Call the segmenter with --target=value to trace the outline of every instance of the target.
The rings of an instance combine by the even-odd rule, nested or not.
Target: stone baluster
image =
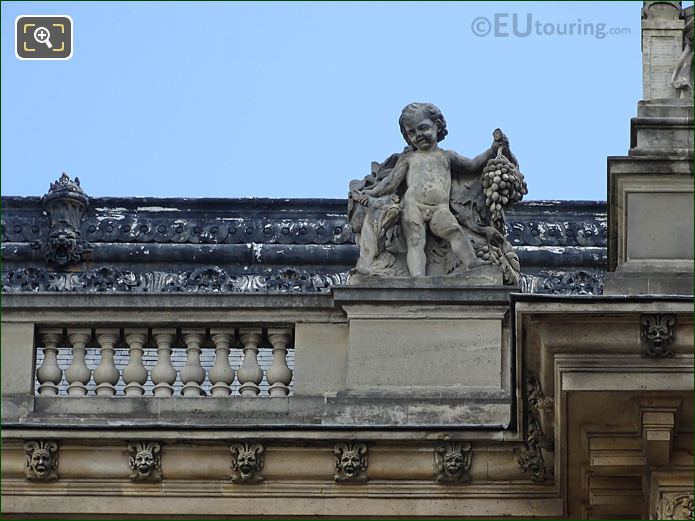
[[[215,345],[215,360],[213,366],[209,372],[209,379],[212,385],[211,391],[212,397],[225,397],[231,395],[231,384],[233,383],[235,374],[229,362],[230,345],[234,338],[234,329],[212,329],[210,332],[212,340]]]
[[[157,362],[151,372],[151,379],[154,384],[154,396],[159,397],[169,397],[173,395],[173,385],[176,380],[177,372],[173,366],[171,360],[172,345],[176,337],[176,329],[153,329],[152,333],[157,345]]]
[[[262,380],[263,372],[258,362],[257,357],[260,344],[262,340],[262,330],[259,328],[242,328],[240,331],[240,337],[243,344],[244,359],[242,366],[238,369],[237,374],[240,385],[240,392],[242,396],[257,396],[260,391],[259,385]]]
[[[292,331],[290,328],[268,328],[268,338],[272,346],[273,358],[271,366],[267,371],[267,380],[270,385],[269,390],[270,397],[283,397],[289,395],[289,388],[288,386],[292,379],[292,372],[288,367],[286,358],[287,352],[287,346],[290,340]]]
[[[36,373],[37,379],[39,383],[39,394],[43,396],[54,396],[58,395],[59,385],[62,379],[62,371],[58,364],[57,357],[57,346],[61,342],[63,335],[63,330],[59,328],[46,328],[39,331],[43,344],[43,349],[44,359],[42,365],[38,369]]]
[[[147,380],[148,372],[143,363],[143,347],[148,338],[148,330],[144,328],[124,329],[124,334],[125,340],[129,347],[129,360],[128,364],[123,371],[123,379],[126,384],[124,390],[126,396],[142,396],[144,393],[144,385]]]
[[[86,347],[92,338],[92,331],[88,328],[68,328],[67,332],[67,336],[72,348],[72,362],[65,372],[66,379],[69,384],[67,391],[69,396],[85,396],[87,393],[87,385],[91,377],[92,372],[86,364]]]
[[[201,396],[206,395],[201,385],[205,379],[205,371],[201,364],[200,358],[201,352],[201,345],[205,339],[205,329],[183,329],[182,334],[186,347],[187,360],[185,365],[181,372],[181,379],[184,385],[182,391],[182,396]]]
[[[100,347],[100,363],[94,371],[94,378],[96,385],[96,396],[113,396],[117,393],[115,387],[119,379],[120,374],[115,364],[114,357],[114,347],[117,343],[120,337],[118,329],[96,329],[96,340]]]

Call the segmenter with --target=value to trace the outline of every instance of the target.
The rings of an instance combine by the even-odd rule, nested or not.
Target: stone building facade
[[[290,516],[641,519],[693,519],[693,104],[682,66],[693,15],[677,2],[645,2],[642,14],[644,94],[632,123],[629,155],[608,158],[608,201],[523,202],[507,213],[507,238],[518,254],[523,273],[518,286],[367,282],[348,284],[358,253],[343,200],[93,198],[75,180],[63,175],[43,197],[2,197],[2,513],[7,519],[68,517],[209,518]]]

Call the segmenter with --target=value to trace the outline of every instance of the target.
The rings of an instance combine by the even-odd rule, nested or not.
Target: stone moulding
[[[130,474],[129,479],[135,482],[158,482],[162,480],[161,459],[161,443],[149,441],[148,442],[136,441],[128,444]]]
[[[364,482],[368,481],[367,472],[368,461],[367,456],[367,444],[359,442],[352,442],[350,443],[337,443],[334,447],[334,451],[336,459],[334,480],[339,483],[354,482]]]
[[[24,446],[26,463],[25,476],[28,481],[53,481],[58,479],[57,469],[58,467],[58,445],[56,441],[40,440],[34,441],[27,441]]]
[[[92,244],[107,243],[166,244],[282,244],[291,245],[354,244],[354,233],[345,218],[329,220],[315,219],[301,219],[272,220],[253,218],[236,218],[232,224],[215,219],[182,218],[178,219],[133,217],[126,215],[119,219],[86,217],[81,221],[80,234]],[[507,225],[507,237],[513,246],[562,246],[605,247],[607,243],[606,218],[600,215],[593,218],[570,218],[563,220],[544,220],[537,218],[516,217],[512,215]],[[48,228],[39,218],[8,216],[2,218],[2,242],[30,242],[41,238]]]
[[[208,293],[213,292],[236,293],[271,292],[284,293],[329,293],[332,287],[346,285],[349,272],[323,273],[290,268],[238,275],[231,274],[218,266],[205,266],[194,270],[173,272],[157,271],[138,272],[110,267],[101,267],[82,272],[57,272],[38,267],[27,267],[1,273],[0,284],[2,293],[37,292],[77,292],[84,293],[107,292],[151,293],[183,292],[194,293]],[[524,293],[571,295],[602,295],[604,272],[576,271],[554,271],[536,274],[522,273],[521,288]]]
[[[169,272],[157,271],[137,272],[109,267],[102,267],[83,272],[72,273],[51,272],[42,268],[23,268],[2,274],[2,292],[17,292],[47,291],[68,292],[121,292],[144,293],[187,292],[198,293],[220,292],[231,293],[250,293],[264,291],[283,293],[308,293],[325,292],[335,285],[345,285],[347,278],[347,272],[324,274],[292,269],[267,270],[265,273],[234,275],[217,266],[206,266],[189,271]]]

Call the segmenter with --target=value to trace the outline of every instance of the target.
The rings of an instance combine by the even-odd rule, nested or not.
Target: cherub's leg
[[[425,276],[426,262],[425,248],[426,240],[426,226],[422,215],[419,209],[414,205],[405,203],[402,212],[402,226],[407,245],[407,265],[411,276]]]
[[[441,208],[436,211],[431,220],[430,226],[433,233],[437,236],[450,242],[454,254],[465,263],[466,270],[468,269],[487,264],[476,256],[472,244],[467,235],[454,216],[448,208]]]

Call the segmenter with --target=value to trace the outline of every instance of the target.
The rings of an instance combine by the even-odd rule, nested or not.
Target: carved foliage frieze
[[[549,397],[545,397],[540,382],[536,376],[529,372],[526,378],[526,440],[516,454],[518,463],[522,471],[530,474],[531,481],[540,482],[552,481],[554,477],[554,468],[551,459],[554,448],[554,438],[544,433],[540,418],[540,415],[544,412],[548,413],[552,412],[553,400]]]
[[[162,477],[161,460],[161,443],[150,441],[136,441],[128,444],[130,474],[129,479],[135,482],[156,482],[161,481]]]
[[[656,515],[655,519],[666,520],[694,520],[694,505],[695,495],[691,492],[688,493],[670,494],[665,494],[659,501],[656,508]]]
[[[258,443],[235,443],[230,446],[230,450],[232,457],[231,470],[232,468],[231,478],[232,482],[249,484],[263,481],[261,474],[264,464],[264,448],[262,444]]]
[[[2,293],[41,291],[78,292],[130,292],[139,293],[192,292],[205,293],[214,292],[247,293],[266,291],[282,293],[305,293],[328,292],[332,286],[345,284],[347,280],[347,273],[318,273],[292,269],[267,270],[261,273],[234,275],[217,266],[204,266],[191,271],[171,272],[136,272],[107,267],[102,267],[82,272],[50,272],[44,268],[29,267],[2,273]]]
[[[58,445],[56,441],[39,440],[34,441],[27,441],[24,446],[26,463],[25,474],[26,479],[32,481],[52,481],[58,479],[57,469],[58,467]]]
[[[326,219],[282,219],[274,220],[251,218],[217,219],[174,218],[148,218],[124,214],[116,217],[103,216],[82,218],[80,227],[81,237],[91,243],[164,243],[219,244],[354,244],[354,233],[346,218]],[[506,236],[512,246],[561,246],[606,247],[607,229],[605,219],[568,218],[562,221],[552,222],[541,220],[521,220],[510,214]],[[29,242],[39,239],[45,231],[45,225],[37,218],[17,217],[10,215],[2,218],[2,238],[4,242]]]
[[[675,340],[675,326],[676,320],[675,315],[669,314],[642,314],[640,321],[640,336],[642,343],[646,346],[642,356],[649,357],[661,358],[674,356],[671,346]]]
[[[468,483],[470,482],[469,470],[472,462],[472,448],[470,443],[464,442],[440,442],[435,445],[434,456],[434,481],[439,484]]]
[[[367,468],[368,464],[367,453],[367,444],[359,442],[344,443],[340,442],[334,446],[334,451],[336,459],[335,473],[334,478],[336,482],[362,482],[367,481]]]

